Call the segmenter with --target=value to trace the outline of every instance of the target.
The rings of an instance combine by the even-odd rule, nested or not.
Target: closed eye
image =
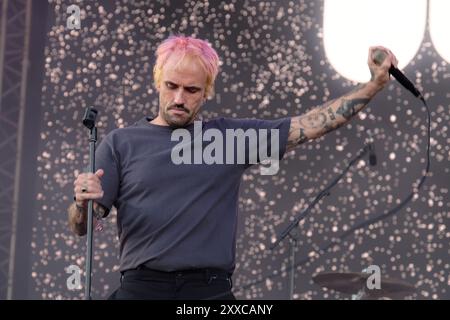
[[[175,84],[171,82],[165,82],[167,88],[172,90],[177,88],[178,86]]]
[[[196,87],[187,87],[186,89],[188,92],[193,94],[194,93],[198,92],[200,89]]]
[[[201,89],[201,88],[193,86],[189,86],[191,87],[184,87],[184,89],[188,92],[192,94],[194,94],[200,91]],[[180,86],[172,82],[168,81],[165,82],[166,87],[170,90],[174,90],[178,88]]]

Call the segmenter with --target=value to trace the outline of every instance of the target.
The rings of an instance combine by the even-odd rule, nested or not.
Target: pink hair
[[[153,70],[155,85],[158,87],[161,81],[163,67],[167,60],[174,53],[181,56],[179,60],[181,62],[186,55],[190,56],[197,57],[207,74],[207,79],[205,93],[206,97],[211,97],[213,95],[214,87],[214,82],[218,72],[219,58],[216,51],[211,46],[208,42],[191,37],[177,36],[171,36],[162,42],[158,47],[156,53],[156,62]]]

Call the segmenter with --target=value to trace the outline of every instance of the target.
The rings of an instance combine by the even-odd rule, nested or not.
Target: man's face
[[[177,57],[172,55],[167,61],[163,67],[161,81],[158,87],[159,95],[159,115],[161,119],[166,124],[172,127],[183,127],[193,122],[196,116],[200,110],[201,106],[205,100],[205,92],[207,75],[197,59],[198,58],[187,56],[179,63]]]

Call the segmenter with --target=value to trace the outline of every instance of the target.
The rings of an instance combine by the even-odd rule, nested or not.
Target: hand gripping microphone
[[[391,65],[389,69],[389,73],[405,88],[409,91],[416,97],[420,99],[424,99],[421,93],[408,78],[397,68],[395,66]],[[380,50],[376,49],[375,51],[374,49],[374,60],[377,64],[381,65],[383,61],[386,56],[386,53]]]

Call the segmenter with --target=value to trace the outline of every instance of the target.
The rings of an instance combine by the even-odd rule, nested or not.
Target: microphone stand
[[[276,241],[271,244],[270,248],[271,250],[275,249],[288,235],[290,239],[290,268],[289,266],[290,273],[289,292],[291,301],[293,298],[295,285],[294,281],[295,277],[294,267],[295,269],[295,254],[299,233],[295,228],[301,220],[303,220],[309,213],[312,208],[324,197],[330,195],[330,191],[342,178],[354,164],[362,158],[368,153],[370,148],[370,144],[366,144],[349,163],[342,173],[317,195],[309,205],[295,217],[294,221],[289,224],[278,236]]]
[[[85,300],[91,300],[91,277],[92,263],[93,241],[93,200],[89,200],[88,203],[87,231],[87,241],[86,264],[85,293]],[[97,129],[95,125],[95,120],[98,112],[95,108],[88,107],[85,112],[83,120],[83,124],[90,130],[89,139],[89,172],[95,173],[95,145],[97,141]]]

